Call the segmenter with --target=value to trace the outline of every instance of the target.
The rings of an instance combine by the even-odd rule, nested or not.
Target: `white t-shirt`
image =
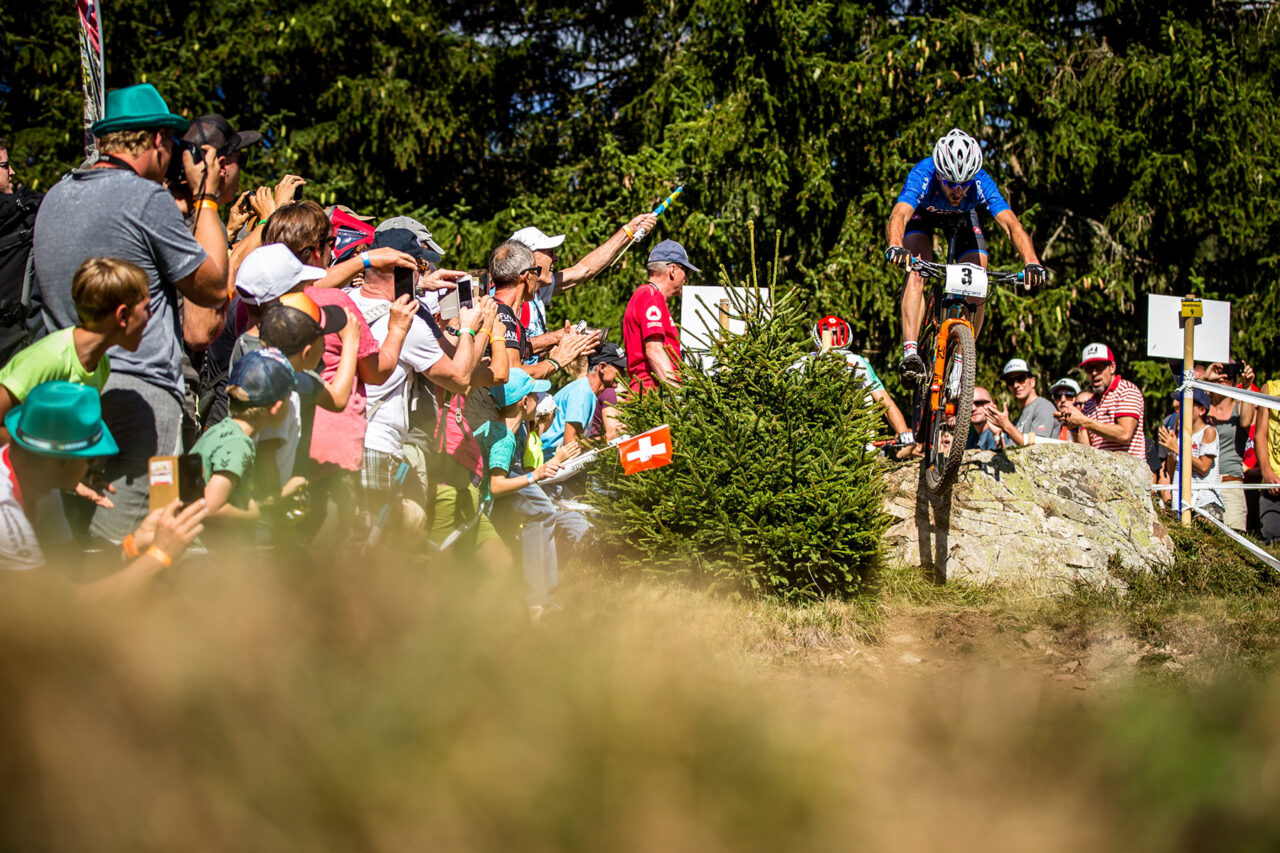
[[[34,527],[24,511],[24,500],[37,499],[37,517],[48,544],[60,544],[71,540],[71,533],[62,508],[61,495],[55,490],[40,496],[22,495],[10,464],[9,447],[5,446],[0,452],[0,570],[30,570],[46,566],[46,560]]]
[[[405,339],[398,362],[388,380],[380,385],[366,385],[367,410],[378,407],[368,422],[365,438],[365,448],[399,457],[403,455],[403,446],[408,430],[408,398],[406,392],[409,385],[410,372],[421,374],[430,368],[445,355],[427,324],[419,316],[415,316]],[[387,301],[366,298],[360,290],[347,291],[359,310],[367,316],[370,310]],[[380,344],[387,338],[390,315],[385,315],[369,323],[371,332]]]
[[[1215,486],[1221,483],[1219,460],[1219,442],[1216,434],[1214,441],[1206,443],[1203,439],[1206,427],[1193,434],[1191,453],[1193,459],[1209,456],[1213,457],[1213,465],[1205,475],[1196,474],[1192,468],[1193,484],[1199,486]],[[1209,488],[1199,488],[1193,492],[1193,506],[1199,508],[1213,505],[1222,506],[1222,501],[1218,490]]]

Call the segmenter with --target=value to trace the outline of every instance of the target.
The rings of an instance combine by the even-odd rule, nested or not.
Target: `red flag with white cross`
[[[621,442],[618,446],[624,474],[628,475],[668,465],[672,462],[672,441],[669,426],[665,424]]]

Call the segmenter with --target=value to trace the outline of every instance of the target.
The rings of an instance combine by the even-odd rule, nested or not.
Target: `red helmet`
[[[829,333],[831,346],[837,348],[845,348],[851,343],[852,335],[850,327],[846,321],[836,315],[827,315],[817,322],[812,329],[812,335],[816,346],[820,348],[823,346],[823,332]]]

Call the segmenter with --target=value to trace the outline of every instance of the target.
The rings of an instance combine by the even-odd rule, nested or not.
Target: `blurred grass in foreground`
[[[1205,685],[1132,682],[1079,694],[1030,672],[985,665],[886,680],[814,666],[808,651],[872,642],[883,614],[880,604],[820,602],[803,608],[713,598],[689,590],[577,570],[566,573],[562,618],[535,628],[524,623],[514,591],[404,564],[328,566],[298,558],[291,562],[193,567],[176,574],[169,590],[125,608],[83,607],[29,588],[22,578],[0,578],[0,765],[6,778],[0,845],[7,849],[98,850],[914,850],[1186,850],[1275,847],[1280,841],[1279,679],[1225,677]]]

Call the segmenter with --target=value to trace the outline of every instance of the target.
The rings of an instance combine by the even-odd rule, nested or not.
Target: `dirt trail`
[[[859,644],[832,659],[831,663],[887,681],[903,678],[925,678],[932,674],[1008,670],[1012,674],[1035,674],[1064,689],[1081,691],[1157,667],[1172,672],[1185,668],[1176,649],[1153,649],[1115,629],[1094,632],[1087,636],[1029,626],[1026,621],[980,609],[911,608],[889,614],[878,644]]]

